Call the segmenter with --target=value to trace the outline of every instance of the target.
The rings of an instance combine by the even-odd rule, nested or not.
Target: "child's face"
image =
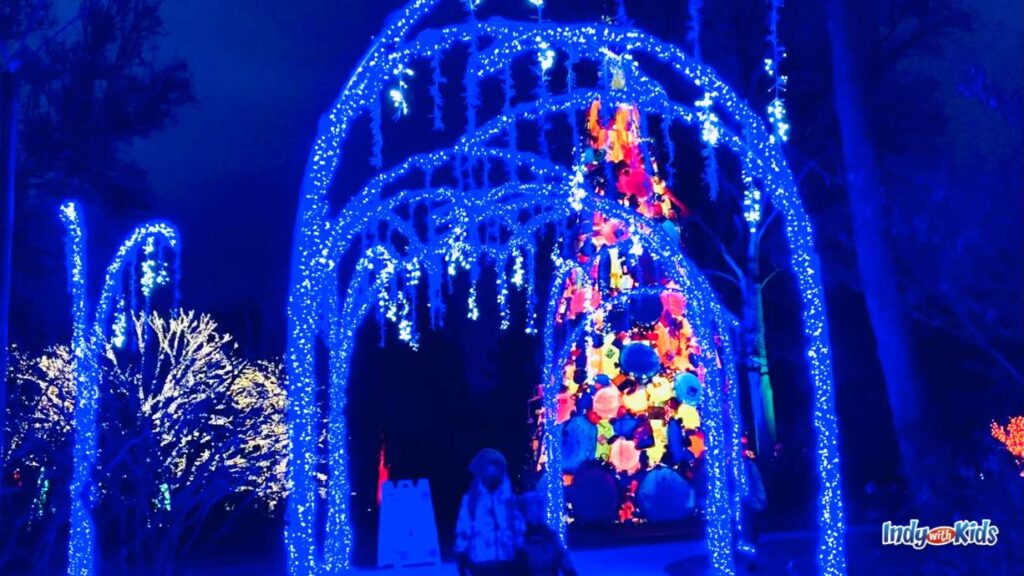
[[[480,480],[486,489],[493,491],[497,489],[500,485],[504,475],[503,470],[496,464],[488,463],[480,473]]]

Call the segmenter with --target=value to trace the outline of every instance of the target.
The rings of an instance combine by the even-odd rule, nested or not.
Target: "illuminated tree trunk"
[[[864,101],[868,80],[866,40],[874,34],[872,11],[861,5],[842,0],[830,0],[828,21],[832,47],[834,104],[839,124],[847,191],[860,278],[885,383],[905,476],[915,491],[924,488],[924,480],[937,470],[926,465],[924,399],[915,365],[911,341],[898,287],[894,260],[889,242],[890,232],[885,215],[884,192],[875,154],[876,150],[869,131],[870,118]]]
[[[769,373],[765,339],[762,286],[759,261],[761,232],[765,225],[749,235],[744,274],[742,278],[743,298],[743,327],[744,365],[750,395],[754,427],[755,442],[758,452],[765,453],[773,448],[777,441],[773,394]]]
[[[0,169],[4,190],[4,198],[0,206],[0,475],[3,471],[2,453],[5,445],[5,434],[9,332],[9,318],[12,276],[12,253],[14,218],[17,115],[17,84],[15,74],[5,69],[0,75],[0,147]]]

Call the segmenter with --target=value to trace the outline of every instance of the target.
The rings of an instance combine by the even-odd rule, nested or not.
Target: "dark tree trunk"
[[[870,7],[847,0],[830,0],[828,21],[832,48],[834,103],[839,125],[847,192],[860,278],[886,388],[905,477],[920,497],[925,497],[923,490],[937,468],[929,466],[926,425],[922,384],[915,365],[913,348],[897,282],[896,270],[890,242],[890,227],[887,222],[883,187],[869,125],[870,119],[866,104],[866,95],[870,74],[866,47],[875,34]]]
[[[14,224],[16,148],[18,89],[15,74],[6,71],[0,72],[0,176],[4,190],[4,197],[0,205],[0,480],[4,475],[3,456],[5,449],[6,404],[8,397],[7,375],[9,339],[9,320],[12,274],[12,251]]]

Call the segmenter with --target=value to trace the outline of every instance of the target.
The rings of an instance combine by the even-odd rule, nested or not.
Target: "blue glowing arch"
[[[567,200],[574,185],[572,168],[553,164],[543,147],[539,154],[526,153],[517,146],[516,122],[533,121],[544,127],[552,115],[567,114],[575,134],[577,113],[595,100],[638,105],[649,116],[662,117],[662,125],[693,125],[707,146],[728,149],[740,159],[745,179],[759,187],[784,217],[792,267],[800,292],[810,374],[814,392],[813,420],[820,478],[819,509],[821,520],[818,562],[822,574],[845,574],[842,501],[832,374],[822,287],[811,227],[776,137],[767,130],[764,122],[708,67],[693,61],[680,48],[632,28],[601,24],[533,23],[477,19],[471,1],[468,22],[426,29],[419,22],[439,4],[439,0],[416,0],[392,16],[320,123],[302,184],[295,234],[288,311],[289,422],[291,449],[286,540],[289,572],[293,576],[341,571],[350,568],[351,536],[347,504],[344,395],[353,329],[375,304],[366,287],[381,287],[379,266],[389,271],[385,298],[377,292],[378,304],[397,320],[415,305],[415,286],[423,269],[430,283],[445,274],[445,257],[464,248],[456,236],[417,239],[414,225],[391,212],[399,205],[434,198],[452,203],[446,214],[466,222],[468,190],[492,190],[488,182],[478,183],[467,164],[499,162],[531,174],[533,179],[518,188],[520,204],[480,195],[476,206],[520,228],[499,249],[481,242],[477,251],[503,263],[516,249],[533,255],[528,242],[539,226],[554,225],[574,210],[597,210],[643,229],[642,217],[585,195]],[[368,116],[374,135],[371,157],[375,165],[383,169],[382,117],[386,94],[400,115],[408,110],[403,91],[407,67],[424,60],[433,68],[434,124],[443,122],[437,101],[441,59],[459,44],[470,47],[463,85],[467,103],[464,135],[448,150],[415,156],[381,173],[356,194],[336,216],[329,214],[328,191],[339,167],[342,148],[356,120]],[[513,106],[511,63],[518,58],[537,58],[537,54],[563,55],[569,67],[588,60],[604,67],[613,56],[627,77],[623,87],[577,86],[570,80],[565,94],[549,94],[543,75],[546,58],[539,59],[541,82],[531,100]],[[704,280],[660,229],[651,228],[644,238],[661,260],[676,264],[673,278],[685,289],[705,342],[713,331],[726,334],[730,325]],[[321,551],[314,537],[318,505],[314,480],[317,463],[316,424],[323,416],[316,411],[316,339],[323,336],[330,349],[330,407],[327,417],[330,471],[326,538]],[[719,573],[733,573],[730,543],[740,489],[728,491],[729,504],[716,498],[709,513],[708,531],[713,565]],[[679,104],[641,64],[646,60],[657,61],[677,78],[704,93],[694,104]],[[502,112],[478,127],[479,83],[487,77],[501,81],[505,99]],[[358,237],[366,238],[375,251],[360,258],[347,289],[340,290],[340,259]],[[389,239],[367,234],[370,225],[382,222],[409,242],[396,252]],[[435,169],[454,164],[458,182],[447,187],[432,182]],[[739,433],[734,423],[708,442],[723,451]],[[724,374],[718,375],[734,395],[735,368],[724,345]],[[422,186],[390,194],[387,189],[413,173],[423,180]],[[724,480],[726,461],[709,452],[710,474]],[[518,221],[520,213],[533,201],[546,219]],[[557,438],[545,430],[550,459],[557,461]],[[544,346],[553,350],[554,332],[549,319]],[[731,403],[718,400],[707,403],[717,411]],[[735,457],[730,474],[742,482]],[[708,414],[713,422],[725,422],[721,415]],[[555,381],[550,371],[544,382]]]
[[[76,202],[67,201],[60,206],[60,217],[65,228],[68,280],[72,303],[72,346],[75,387],[73,467],[70,487],[71,503],[67,572],[69,576],[91,576],[95,573],[96,535],[92,511],[99,497],[93,476],[97,461],[97,420],[99,412],[102,376],[101,361],[114,320],[115,305],[126,300],[134,303],[137,289],[147,301],[155,288],[173,281],[166,272],[165,252],[170,251],[177,257],[180,249],[177,229],[165,221],[152,221],[136,227],[121,244],[107,269],[103,286],[90,323],[87,284],[85,229],[83,218]],[[121,314],[132,313],[135,308],[134,304],[130,304]],[[137,257],[141,252],[144,258],[140,265]],[[175,273],[181,268],[174,264]]]

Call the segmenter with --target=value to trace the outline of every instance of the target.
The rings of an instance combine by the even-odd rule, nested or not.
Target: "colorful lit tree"
[[[72,443],[73,401],[64,395],[73,380],[71,356],[67,346],[50,347],[37,355],[12,346],[8,373],[11,395],[7,406],[5,460],[8,464],[7,473],[8,490],[5,510],[6,532],[10,536],[0,548],[0,562],[10,567],[19,558],[47,559],[60,556],[61,533],[66,531],[65,524],[69,501],[67,487],[70,483]],[[54,566],[49,562],[36,561],[36,574],[48,573]]]
[[[581,340],[573,343],[559,396],[556,422],[562,429],[562,464],[567,485],[573,485],[576,470],[596,458],[616,474],[620,490],[617,520],[635,521],[639,495],[639,518],[681,520],[692,494],[681,480],[670,484],[671,495],[654,487],[668,474],[645,474],[664,463],[692,476],[691,463],[703,456],[704,439],[698,409],[704,395],[705,370],[700,359],[700,345],[686,316],[686,297],[636,239],[631,237],[626,222],[595,213],[590,227],[583,225],[576,246],[576,259],[582,268],[569,277],[557,310],[556,323],[580,321],[586,325]],[[688,210],[667,187],[641,137],[640,110],[623,104],[603,123],[600,101],[591,106],[587,120],[588,133],[583,162],[591,192],[615,200],[653,221],[679,240],[674,217]],[[578,513],[598,505],[584,486],[578,487],[573,508]],[[628,296],[620,305],[604,310],[601,303],[620,294]],[[584,468],[584,482],[600,482],[599,472]],[[670,502],[680,502],[675,518],[661,514]],[[582,517],[614,517],[593,509]]]
[[[37,355],[12,347],[8,372],[11,395],[7,408],[7,442],[4,455],[9,477],[16,480],[4,514],[9,519],[8,534],[15,535],[33,534],[31,553],[35,558],[48,558],[60,552],[57,546],[60,531],[64,529],[61,520],[66,518],[68,503],[67,487],[70,481],[71,470],[68,465],[72,451],[74,402],[67,392],[73,389],[72,357],[66,346],[54,346]],[[25,543],[21,538],[11,537],[10,546],[0,552],[0,559],[8,560],[19,554],[18,542]],[[40,573],[46,569],[40,565]]]

